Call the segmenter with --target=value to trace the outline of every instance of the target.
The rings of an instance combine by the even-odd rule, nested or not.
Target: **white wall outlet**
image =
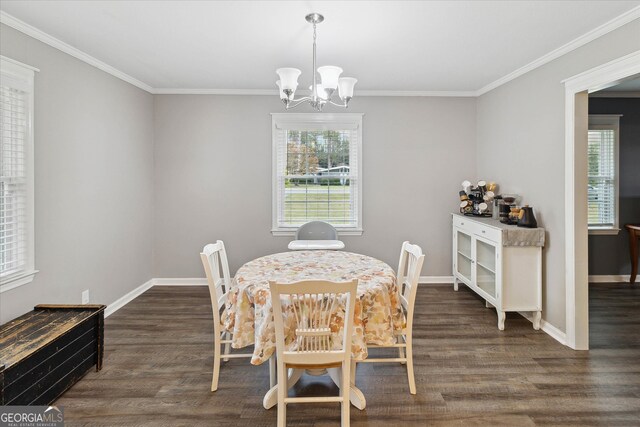
[[[86,290],[82,292],[82,304],[88,304],[90,299],[89,294],[89,290]]]

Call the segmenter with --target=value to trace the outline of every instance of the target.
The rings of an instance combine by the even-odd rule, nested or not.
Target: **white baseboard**
[[[105,310],[105,318],[116,312],[118,310],[149,289],[154,286],[207,286],[206,278],[153,278],[123,296],[107,306]]]
[[[587,280],[591,283],[628,283],[630,279],[630,275],[589,275]],[[640,283],[640,275],[636,277],[635,283]]]
[[[542,319],[540,326],[541,330],[542,330],[561,344],[566,345],[566,334],[553,325]],[[517,312],[531,322],[533,322],[533,316],[528,312]]]
[[[139,286],[107,306],[105,310],[105,318],[116,312],[118,310],[149,289],[154,285],[154,279],[151,279],[140,286]]]
[[[566,333],[562,331],[553,325],[542,319],[541,322],[541,329],[557,341],[562,344],[567,346]]]
[[[154,286],[206,286],[207,284],[206,278],[154,278]]]
[[[420,276],[419,279],[418,283],[421,284],[453,284],[454,277],[452,276]]]

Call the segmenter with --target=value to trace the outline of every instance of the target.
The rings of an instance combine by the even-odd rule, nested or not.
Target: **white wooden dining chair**
[[[290,403],[314,403],[341,402],[341,426],[349,426],[350,422],[351,345],[354,317],[354,310],[357,293],[357,280],[346,282],[335,282],[316,280],[309,280],[287,284],[269,281],[276,335],[278,400],[277,426],[286,426],[286,405]],[[287,397],[287,369],[323,369],[341,367],[340,395],[331,397]],[[340,339],[332,338],[332,328],[342,327]],[[285,323],[288,331],[285,335]]]
[[[217,391],[221,363],[221,359],[227,361],[232,358],[248,358],[252,357],[252,353],[230,354],[230,345],[232,341],[232,334],[222,330],[221,317],[221,312],[226,306],[227,298],[231,283],[231,278],[229,272],[227,255],[223,241],[219,240],[216,243],[208,244],[204,247],[202,253],[200,253],[207,279],[212,305],[214,329],[214,352],[213,375],[211,391]],[[224,344],[224,354],[220,347]]]
[[[413,363],[412,332],[415,300],[416,296],[419,277],[424,260],[424,255],[420,247],[405,241],[402,246],[398,270],[397,271],[397,281],[399,288],[401,305],[404,311],[406,318],[406,327],[400,331],[396,331],[397,342],[393,345],[387,346],[367,345],[367,349],[387,347],[392,348],[398,348],[399,357],[395,358],[373,358],[370,353],[367,359],[357,361],[357,363],[387,363],[398,362],[406,365],[409,385],[410,394],[416,394],[416,390]]]

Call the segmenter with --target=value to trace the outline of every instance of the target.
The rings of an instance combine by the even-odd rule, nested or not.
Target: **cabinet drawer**
[[[474,234],[495,242],[501,243],[502,231],[491,227],[482,226],[482,225],[475,224],[475,229],[473,230]]]
[[[474,226],[473,221],[466,220],[464,217],[454,216],[453,217],[453,224],[454,226],[459,228],[470,233],[474,232]]]

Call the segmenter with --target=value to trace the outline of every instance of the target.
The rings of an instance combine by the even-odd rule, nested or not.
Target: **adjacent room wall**
[[[619,221],[621,230],[618,235],[589,235],[589,275],[629,275],[631,271],[631,265],[629,253],[629,237],[624,224],[640,222],[640,98],[599,98],[591,97],[589,101],[589,114],[622,114],[620,121],[619,156]]]
[[[152,278],[153,96],[139,89],[9,27],[0,25],[0,54],[41,69],[35,78],[35,267],[40,271],[31,283],[0,294],[0,324],[30,310],[38,303],[81,303],[81,291],[89,289],[92,303],[109,304]]]
[[[274,96],[159,95],[155,97],[155,222],[154,277],[200,277],[204,275],[198,253],[206,243],[221,239],[225,241],[232,273],[245,262],[260,256],[286,250],[291,237],[272,237],[271,232],[272,183],[271,178],[271,112],[283,113],[283,104]],[[363,236],[342,236],[348,250],[378,257],[396,268],[402,241],[409,240],[422,246],[426,254],[423,275],[451,276],[451,212],[458,208],[458,193],[461,181],[476,178],[475,166],[476,100],[472,98],[380,97],[359,97],[353,99],[348,112],[363,112]],[[304,109],[295,112],[312,112]]]
[[[501,191],[518,193],[523,196],[523,203],[532,204],[540,226],[547,229],[547,243],[543,253],[543,318],[560,330],[565,330],[565,297],[564,150],[565,146],[564,135],[564,91],[563,80],[602,64],[640,49],[640,20],[636,20],[510,82],[479,97],[477,108],[477,171],[479,176],[500,183]]]

